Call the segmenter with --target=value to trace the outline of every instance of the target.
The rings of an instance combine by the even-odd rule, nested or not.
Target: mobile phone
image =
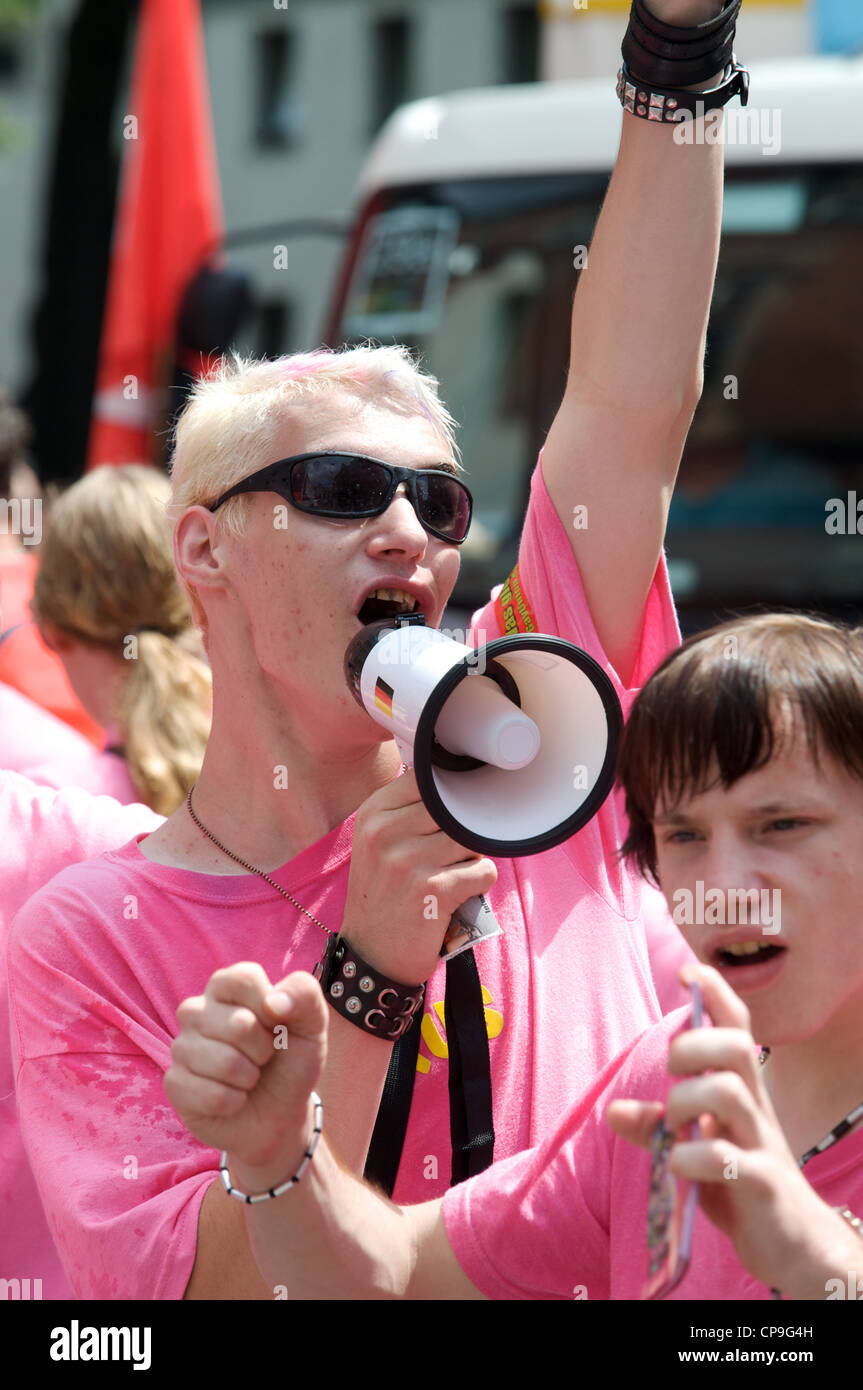
[[[698,1203],[698,1184],[679,1179],[669,1169],[669,1159],[675,1137],[661,1121],[654,1132],[649,1183],[646,1239],[647,1249],[648,1273],[641,1297],[646,1300],[663,1299],[685,1276],[691,1256],[694,1221]],[[703,998],[699,984],[693,980],[690,984],[692,1007],[690,1029],[704,1026]],[[698,1138],[697,1121],[690,1128],[690,1138]]]

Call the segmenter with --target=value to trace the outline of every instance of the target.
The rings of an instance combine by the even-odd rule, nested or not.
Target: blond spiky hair
[[[292,405],[344,388],[411,415],[424,414],[458,460],[454,420],[439,397],[437,379],[419,369],[406,347],[364,345],[334,350],[324,348],[269,360],[245,359],[237,355],[222,360],[213,373],[198,380],[177,424],[172,471],[172,498],[169,513],[175,520],[188,506],[210,503],[240,480],[273,461],[276,437]],[[232,498],[219,513],[222,524],[241,535],[245,497]]]

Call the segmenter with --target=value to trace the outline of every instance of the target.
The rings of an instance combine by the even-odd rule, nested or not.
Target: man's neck
[[[856,998],[829,1027],[805,1042],[773,1045],[765,1067],[763,1078],[792,1151],[798,1159],[826,1136],[849,1113],[863,1102],[863,1039],[860,1035],[861,1003]]]
[[[231,852],[264,872],[272,872],[321,839],[354,812],[364,800],[399,774],[400,759],[394,742],[374,743],[356,751],[302,748],[295,739],[280,745],[282,761],[274,756],[272,739],[257,740],[248,730],[227,743],[214,730],[193,795],[193,808],[200,822]],[[208,874],[240,874],[244,869],[221,852],[192,821],[184,804],[156,831],[140,843],[141,854],[155,862]]]

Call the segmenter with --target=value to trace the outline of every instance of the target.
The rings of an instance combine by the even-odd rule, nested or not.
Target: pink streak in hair
[[[316,371],[335,355],[331,349],[322,348],[306,353],[294,355],[284,367],[284,376],[291,378],[307,375]]]
[[[320,348],[309,352],[292,355],[284,369],[284,374],[289,380],[312,374],[339,354],[328,348]],[[433,413],[415,390],[408,388],[408,393],[420,413],[440,432],[440,426]],[[367,374],[360,367],[344,374],[351,379],[366,384],[368,380]],[[383,374],[382,381],[387,384],[393,377],[397,383],[402,375],[396,370],[391,369]]]

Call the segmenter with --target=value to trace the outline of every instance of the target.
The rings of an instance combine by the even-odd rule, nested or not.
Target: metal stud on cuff
[[[227,1194],[247,1204],[256,1204],[280,1196],[300,1181],[306,1168],[314,1155],[321,1133],[323,1121],[323,1107],[319,1095],[313,1091],[310,1096],[314,1104],[314,1126],[311,1140],[299,1168],[295,1174],[280,1185],[260,1194],[248,1195],[233,1186],[230,1181],[227,1159],[227,1151],[222,1152],[220,1160],[220,1174]]]
[[[394,1042],[410,1027],[417,1011],[422,1006],[426,985],[407,986],[389,979],[362,959],[343,936],[330,938],[323,958],[315,968],[315,977],[319,982],[327,1002],[341,1017],[388,1042]]]
[[[694,117],[724,106],[733,96],[739,95],[742,106],[748,105],[749,73],[732,54],[732,61],[724,70],[722,80],[715,87],[693,91],[658,86],[636,81],[624,61],[618,73],[616,91],[623,108],[632,114],[657,122],[678,121],[684,111]]]

